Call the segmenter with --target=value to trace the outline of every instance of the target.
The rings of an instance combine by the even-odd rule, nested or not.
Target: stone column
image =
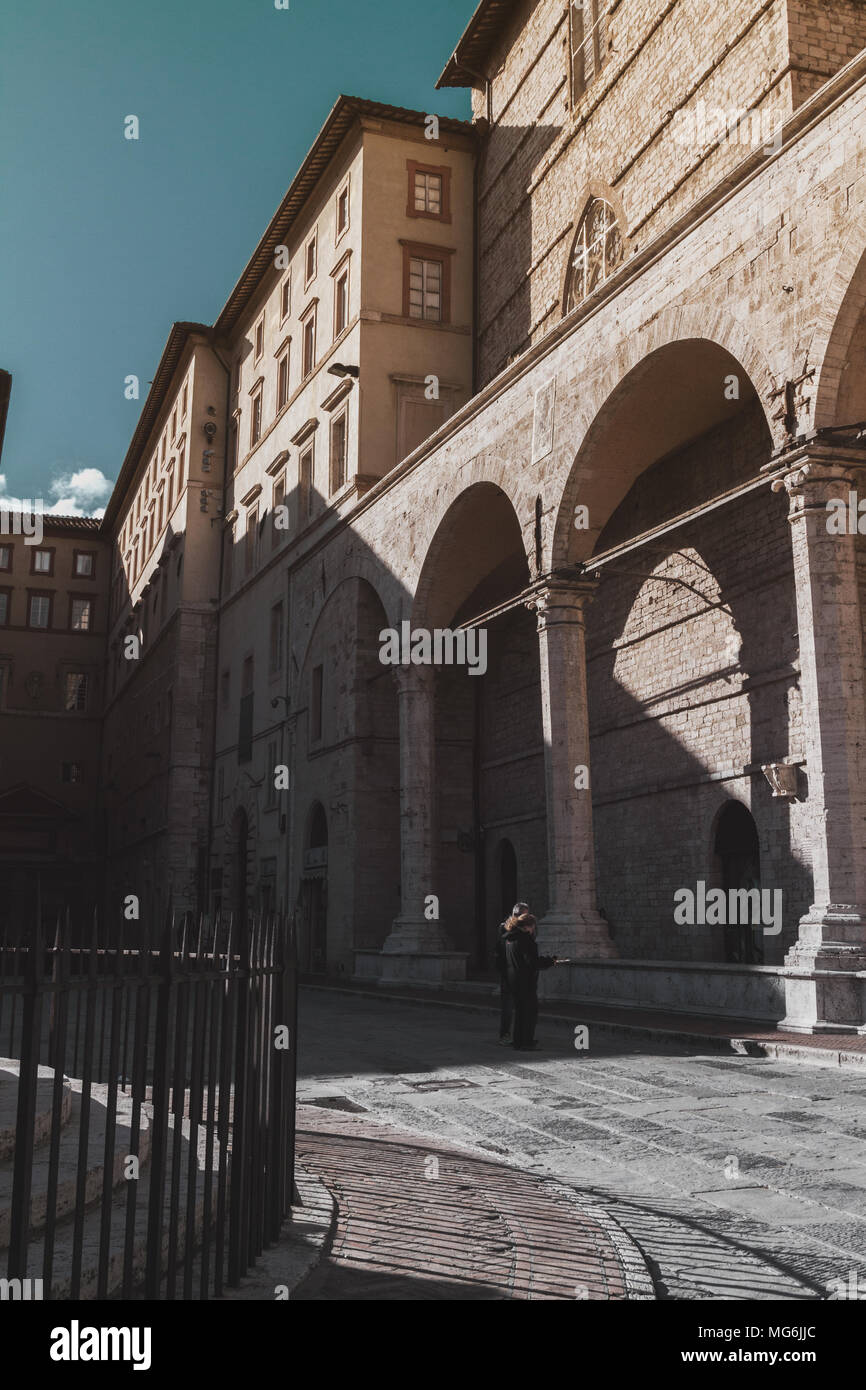
[[[827,527],[833,516],[826,503],[839,499],[848,508],[850,492],[866,497],[866,450],[850,444],[829,444],[815,440],[790,455],[791,471],[773,483],[774,490],[788,490],[798,616],[801,680],[814,902],[799,924],[799,938],[785,959],[787,1017],[780,1026],[800,1032],[866,1032],[866,690],[861,602],[857,570],[858,534],[836,534]]]
[[[401,912],[382,948],[385,953],[433,953],[450,950],[448,940],[436,920],[425,917],[425,900],[437,892],[434,876],[435,856],[435,790],[434,672],[431,666],[402,666],[393,669],[398,686],[400,754],[401,896]]]
[[[616,956],[606,922],[597,909],[591,794],[585,641],[585,609],[597,584],[571,571],[553,576],[526,603],[536,613],[538,624],[546,788],[549,891],[549,908],[538,929],[542,950],[567,958],[608,958]],[[586,769],[586,786],[578,785],[585,779],[579,769]]]

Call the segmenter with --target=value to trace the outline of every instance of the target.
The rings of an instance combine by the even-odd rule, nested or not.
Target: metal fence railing
[[[68,914],[46,940],[36,926],[0,937],[0,1249],[8,1247],[7,1279],[40,1281],[44,1298],[207,1299],[238,1283],[263,1248],[277,1241],[293,1197],[297,1018],[297,978],[293,926],[282,917],[254,917],[243,923],[169,918],[156,937],[136,922],[106,946],[94,918],[89,941],[73,943]]]

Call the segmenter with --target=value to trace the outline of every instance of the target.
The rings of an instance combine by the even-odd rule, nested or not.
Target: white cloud
[[[21,498],[8,494],[6,474],[0,474],[0,505],[6,508],[31,510],[34,506],[50,515],[84,516],[100,518],[104,513],[104,505],[114,484],[97,468],[84,468],[71,473],[58,475],[49,485],[50,505],[46,505],[44,498]]]
[[[105,503],[114,484],[97,468],[85,468],[71,474],[58,476],[50,484],[49,491],[54,501],[46,510],[49,514],[81,516],[103,516]]]

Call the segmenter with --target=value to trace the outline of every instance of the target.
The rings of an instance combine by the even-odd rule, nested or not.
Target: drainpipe
[[[479,968],[483,971],[487,963],[486,896],[486,849],[481,818],[481,755],[483,676],[475,681],[474,706],[473,766],[472,773],[474,860],[476,948]]]
[[[481,154],[477,142],[473,160],[473,292],[472,296],[473,308],[472,349],[472,394],[476,395],[480,388],[479,339],[480,317],[480,260],[479,205]],[[492,121],[492,84],[487,76],[471,69],[461,63],[464,70],[484,89],[485,97],[484,136],[489,131]]]
[[[221,607],[223,588],[224,554],[225,548],[222,525],[219,534],[219,553],[217,603],[217,624],[215,652],[213,722],[208,804],[208,821],[206,842],[204,900],[209,909],[212,865],[213,814],[215,799],[217,736],[219,705],[220,640],[221,636]],[[212,341],[211,350],[226,374],[226,393],[223,453],[223,502],[220,521],[225,522],[228,478],[227,472],[231,395],[231,365],[225,362]]]

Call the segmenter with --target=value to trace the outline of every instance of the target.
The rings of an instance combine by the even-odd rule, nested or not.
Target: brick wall
[[[634,251],[647,243],[754,150],[774,141],[780,124],[811,92],[866,44],[866,17],[860,0],[733,0],[709,6],[702,0],[624,0],[607,20],[608,53],[599,74],[575,104],[570,96],[567,5],[556,0],[523,5],[490,56],[492,129],[482,149],[479,203],[480,370],[485,382],[560,319],[563,282],[578,221],[590,193],[609,196]]]
[[[773,796],[758,766],[802,752],[797,691],[797,626],[790,537],[785,500],[762,488],[607,567],[588,616],[592,773],[600,899],[622,956],[681,960],[726,959],[720,928],[677,925],[673,921],[674,891],[703,881],[721,887],[719,864],[714,859],[714,833],[719,812],[729,799],[739,800],[752,811],[760,841],[762,887],[783,891],[784,929],[781,938],[764,938],[767,963],[779,961],[811,899],[799,809]],[[767,441],[760,411],[753,405],[741,417],[644,472],[608,524],[597,547],[602,551],[704,497],[710,498],[756,471],[766,458]]]

